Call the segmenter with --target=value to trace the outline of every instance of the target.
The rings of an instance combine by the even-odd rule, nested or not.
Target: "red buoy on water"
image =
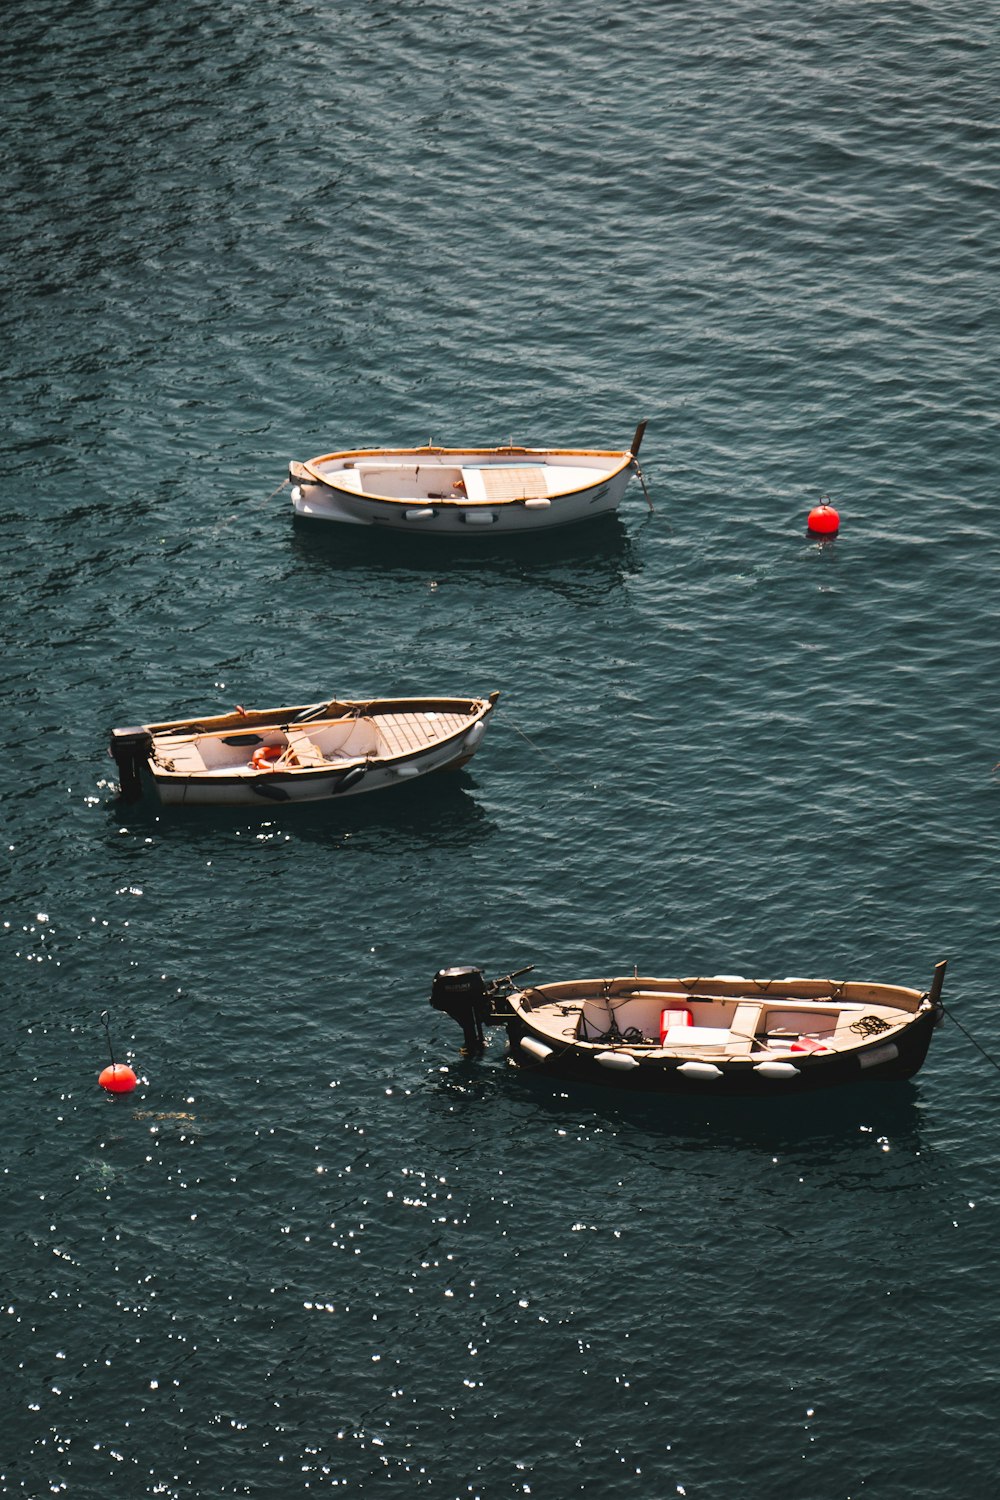
[[[105,1067],[99,1075],[99,1085],[107,1091],[114,1093],[125,1093],[133,1091],[137,1085],[137,1076],[130,1066],[116,1063],[111,1043],[108,1011],[101,1013],[101,1021],[105,1028],[111,1065]]]
[[[123,1064],[111,1064],[103,1069],[99,1076],[99,1083],[102,1088],[113,1093],[121,1093],[130,1092],[137,1087],[137,1076],[131,1068]]]
[[[819,535],[831,536],[839,530],[840,518],[836,509],[824,501],[809,512],[807,525],[809,532]]]

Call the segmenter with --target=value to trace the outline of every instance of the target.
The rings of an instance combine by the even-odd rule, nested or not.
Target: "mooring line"
[[[240,513],[234,510],[229,516],[215,524],[209,531],[209,536],[217,536],[236,520],[240,518]],[[276,495],[290,483],[291,479],[287,478],[261,502],[252,506],[251,509],[262,509],[272,501]]]
[[[942,1004],[941,1008],[966,1037],[996,1070],[1000,1073],[1000,1064],[987,1052],[949,1009]]]
[[[544,758],[558,770],[569,774],[562,765],[544,750],[530,739],[518,726],[507,719],[506,723],[528,743],[531,748]]]
[[[632,463],[639,480],[647,502],[650,514],[654,512],[654,507],[644,476],[637,459],[633,457]]]
[[[286,477],[279,486],[274,489],[256,508],[262,508],[266,505],[282,490],[290,483],[290,477]]]

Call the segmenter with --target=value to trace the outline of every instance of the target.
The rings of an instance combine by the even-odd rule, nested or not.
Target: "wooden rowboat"
[[[431,535],[481,536],[544,530],[616,511],[633,472],[639,473],[637,455],[646,424],[644,420],[637,428],[630,450],[434,447],[345,450],[290,464],[291,498],[296,516]]]
[[[553,1079],[617,1085],[634,1091],[674,1094],[746,1095],[791,1094],[866,1080],[907,1080],[923,1065],[934,1029],[944,1016],[941,998],[946,962],[940,962],[928,992],[890,984],[809,979],[757,980],[730,975],[682,979],[631,977],[576,980],[520,987],[514,982],[527,968],[489,983],[477,967],[440,970],[433,983],[431,1005],[451,1015],[464,1029],[466,1056],[483,1052],[486,1025],[506,1026],[509,1061]]]
[[[164,804],[253,806],[276,802],[310,802],[386,789],[433,771],[465,765],[478,748],[499,694],[494,692],[484,699],[435,698],[344,700],[248,711],[240,707],[221,715],[112,729],[109,750],[119,767],[122,797],[132,802],[140,797],[144,779],[149,779]]]

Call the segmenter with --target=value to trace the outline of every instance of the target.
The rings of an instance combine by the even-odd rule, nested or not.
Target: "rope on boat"
[[[942,1004],[941,1009],[975,1047],[981,1054],[999,1073],[1000,1065],[980,1044],[949,1009]]]
[[[851,1023],[849,1029],[865,1040],[873,1036],[879,1035],[891,1029],[889,1023],[874,1015],[866,1015]]]

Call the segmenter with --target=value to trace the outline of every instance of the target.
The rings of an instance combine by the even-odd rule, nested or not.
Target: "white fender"
[[[524,505],[525,509],[530,509],[539,510],[551,507],[551,500],[544,497],[525,498]]]
[[[688,1061],[680,1066],[677,1071],[686,1077],[694,1080],[713,1081],[723,1077],[723,1071],[714,1064],[706,1062]]]
[[[485,731],[485,724],[481,719],[471,727],[466,736],[464,742],[465,748],[472,749],[479,743],[482,738]]]
[[[520,1047],[540,1061],[544,1061],[553,1054],[553,1049],[533,1036],[525,1036],[520,1039]]]
[[[789,1080],[800,1075],[800,1069],[791,1063],[778,1061],[765,1062],[755,1065],[754,1072],[766,1078],[773,1079]]]
[[[614,1071],[630,1072],[640,1066],[636,1058],[627,1052],[613,1051],[606,1051],[595,1055],[595,1060],[602,1066]]]
[[[408,521],[422,521],[433,518],[435,512],[430,508],[420,508],[418,509],[409,509],[404,511],[404,519]]]

